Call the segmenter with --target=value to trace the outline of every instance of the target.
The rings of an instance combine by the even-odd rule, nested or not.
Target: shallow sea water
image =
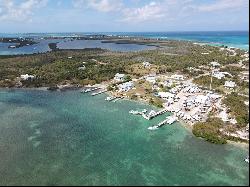
[[[82,94],[77,91],[58,92],[15,90],[0,90],[0,185],[249,185],[249,166],[244,160],[249,151],[232,145],[213,145],[195,137],[186,129],[177,123],[170,126],[165,126],[156,131],[148,131],[148,127],[161,121],[169,114],[157,118],[151,121],[144,120],[139,116],[134,116],[128,113],[130,109],[151,109],[150,106],[129,101],[108,102],[104,100],[106,96],[100,95],[93,97],[88,94]]]

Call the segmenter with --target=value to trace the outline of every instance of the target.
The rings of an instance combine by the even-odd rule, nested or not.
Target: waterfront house
[[[21,79],[24,80],[31,80],[35,78],[35,76],[33,75],[24,74],[26,75],[21,75]]]
[[[114,80],[120,82],[125,80],[125,74],[123,74],[117,73],[114,78]]]

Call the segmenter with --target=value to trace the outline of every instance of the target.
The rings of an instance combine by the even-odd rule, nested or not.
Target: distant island
[[[27,55],[0,55],[0,88],[34,88],[45,87],[49,90],[83,89],[83,93],[88,88],[100,88],[103,93],[107,91],[112,98],[126,98],[139,101],[146,102],[159,108],[159,110],[172,112],[177,119],[191,128],[195,136],[203,138],[211,143],[222,144],[232,141],[249,142],[249,112],[248,108],[249,102],[249,52],[244,50],[225,46],[216,47],[187,41],[148,39],[141,37],[129,37],[97,35],[82,37],[64,37],[64,39],[77,40],[100,40],[104,43],[131,44],[154,46],[156,49],[133,52],[117,52],[99,48],[75,49],[59,49],[56,42],[49,43],[50,52]],[[22,47],[26,45],[32,45],[37,43],[30,39],[8,38],[1,38],[0,42],[8,42],[15,43],[13,47]],[[151,118],[155,114],[147,114],[145,118]],[[57,39],[55,36],[43,40]]]

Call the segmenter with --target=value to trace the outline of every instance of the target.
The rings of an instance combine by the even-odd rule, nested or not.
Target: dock
[[[141,116],[148,120],[150,120],[154,118],[167,112],[169,111],[167,109],[163,109],[159,111],[152,114],[147,115],[145,114],[144,114]]]
[[[169,124],[169,125],[173,124],[176,120],[176,118],[172,116],[167,117],[164,121],[163,121],[158,124],[148,128],[150,130],[155,130],[165,125],[165,124]]]

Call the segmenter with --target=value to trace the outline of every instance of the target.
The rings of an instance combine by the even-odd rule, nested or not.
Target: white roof
[[[123,78],[125,75],[126,74],[122,74],[118,73],[114,76],[116,77]]]
[[[173,98],[175,95],[171,93],[167,92],[160,92],[157,94],[161,97],[166,98]]]
[[[225,87],[234,88],[236,85],[236,83],[232,81],[225,81],[225,86],[224,84]]]
[[[209,63],[213,66],[220,66],[220,64],[219,63],[214,61],[215,62],[211,62]]]

